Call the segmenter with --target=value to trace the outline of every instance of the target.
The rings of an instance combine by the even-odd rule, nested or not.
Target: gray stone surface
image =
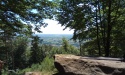
[[[55,63],[55,66],[59,72],[59,75],[125,75],[125,62],[121,62],[120,60],[122,59],[118,58],[114,58],[100,57],[84,57],[72,55],[60,54],[58,54],[54,56],[55,60],[54,65]]]

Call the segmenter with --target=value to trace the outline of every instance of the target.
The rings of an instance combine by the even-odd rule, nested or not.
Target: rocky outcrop
[[[125,75],[125,62],[121,62],[119,58],[114,58],[98,57],[84,57],[72,55],[66,55],[58,54],[60,55],[56,55],[54,56],[55,60],[55,63],[54,61],[55,66],[59,72],[59,75]]]

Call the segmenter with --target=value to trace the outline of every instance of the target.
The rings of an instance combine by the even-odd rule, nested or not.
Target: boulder
[[[125,75],[125,62],[121,62],[120,60],[121,60],[120,58],[116,58],[100,57],[84,57],[72,55],[60,54],[58,54],[54,56],[55,61],[54,63],[56,68],[59,72],[59,75]]]

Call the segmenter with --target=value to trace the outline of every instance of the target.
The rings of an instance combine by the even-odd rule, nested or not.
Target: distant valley
[[[75,46],[78,47],[79,46],[78,42],[75,42],[72,40],[71,39],[73,35],[71,34],[36,34],[34,35],[38,35],[42,41],[41,40],[41,44],[51,45],[54,46],[61,46],[62,44],[62,38],[66,38],[70,44]]]

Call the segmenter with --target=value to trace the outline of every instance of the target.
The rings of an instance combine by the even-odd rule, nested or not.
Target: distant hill
[[[40,37],[59,37],[62,38],[60,37],[72,38],[73,34],[34,34],[37,35]]]

